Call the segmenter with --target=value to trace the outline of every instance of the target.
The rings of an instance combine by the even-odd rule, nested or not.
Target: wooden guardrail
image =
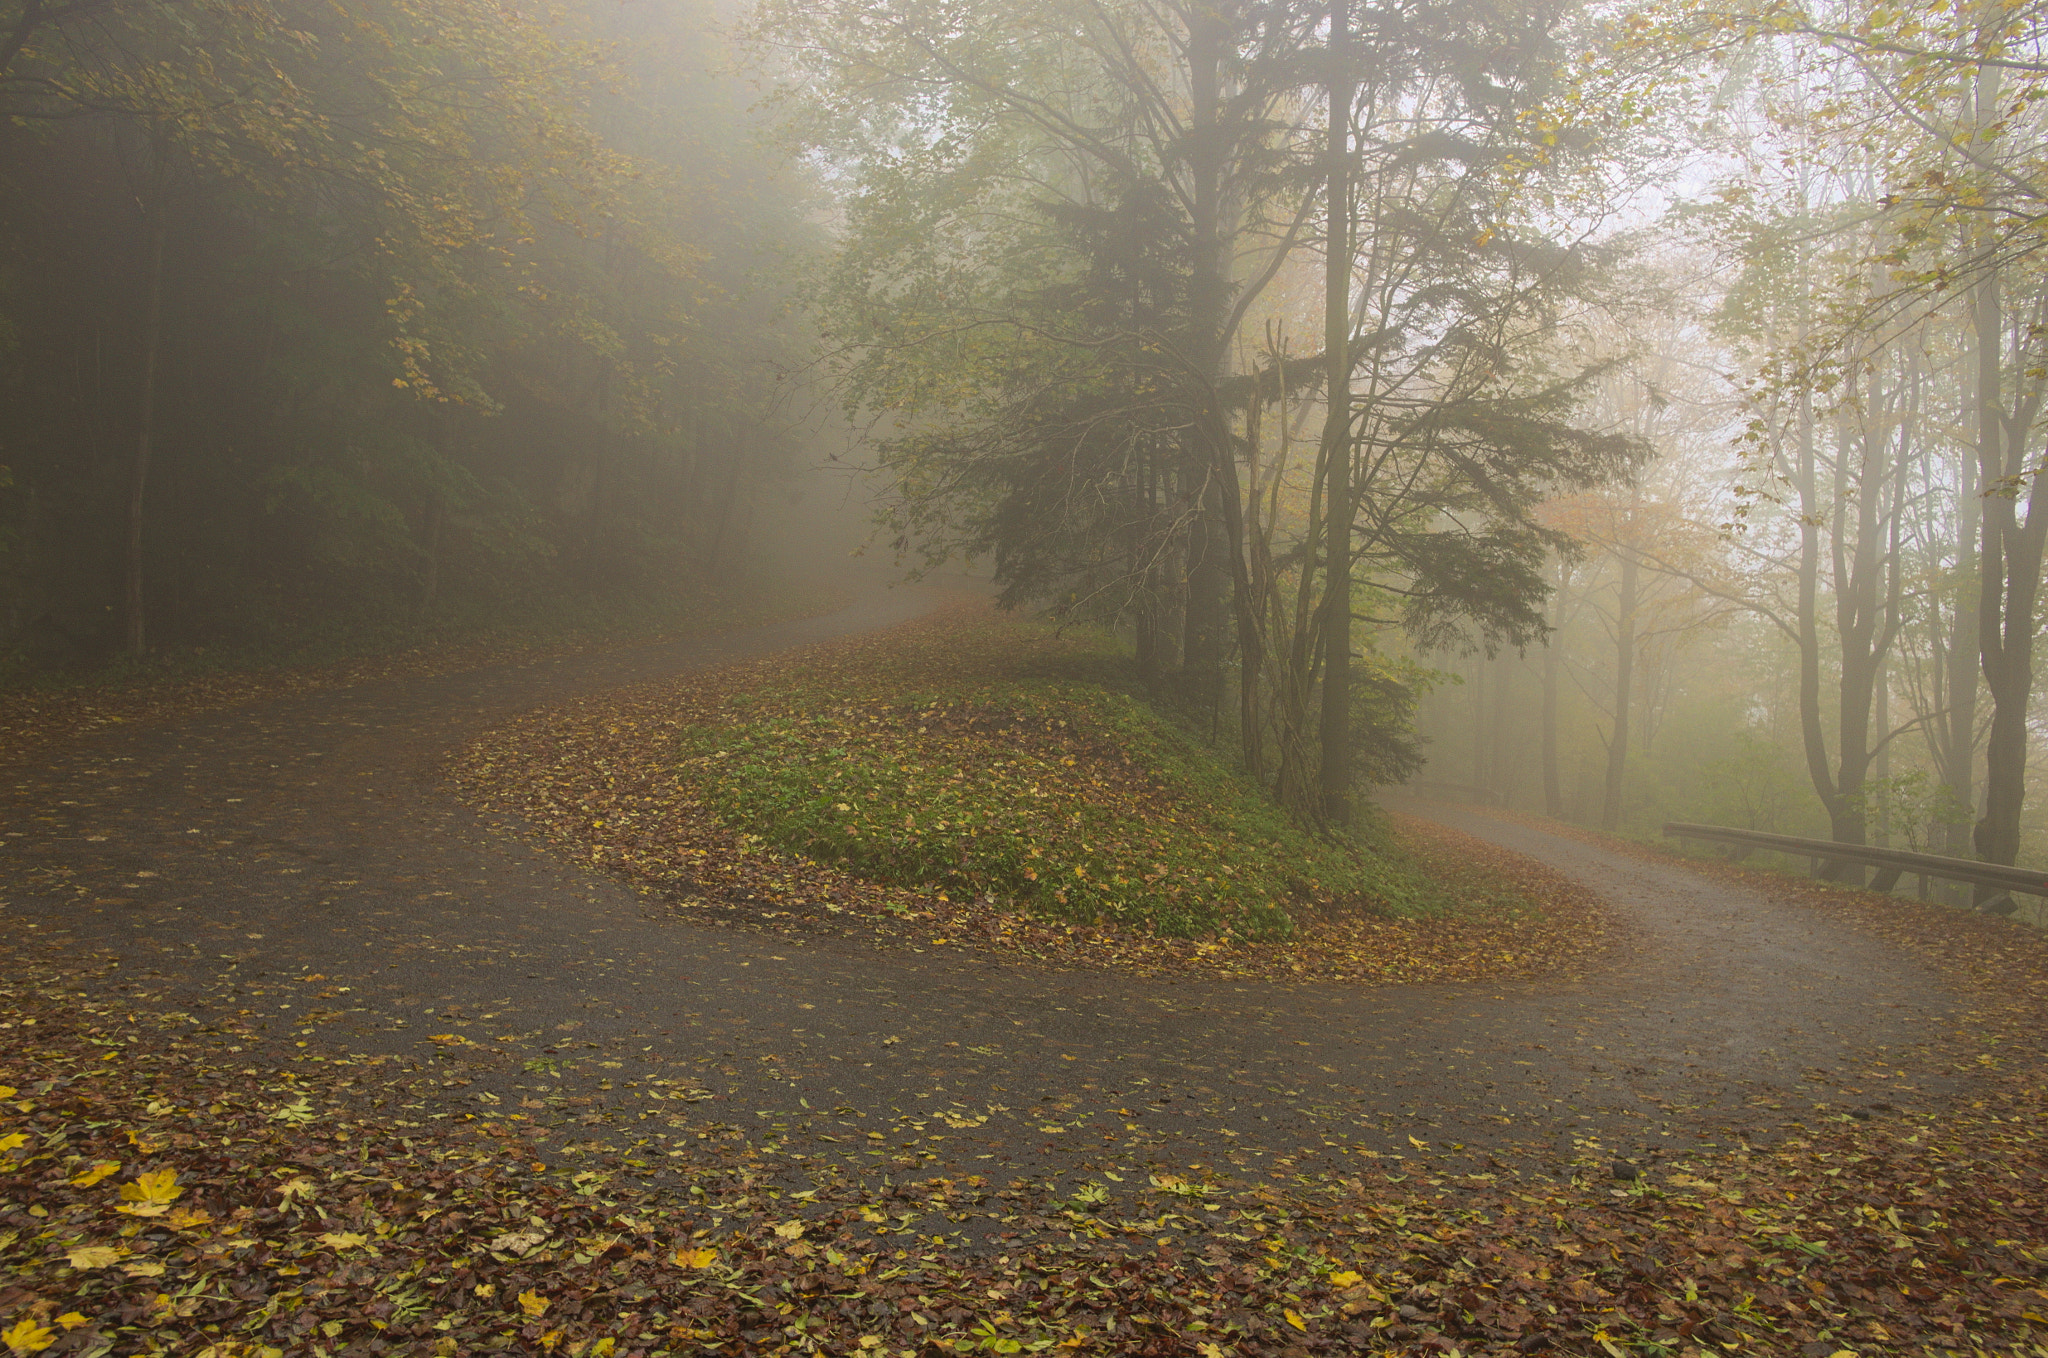
[[[1905,872],[2013,892],[2048,897],[2048,872],[1874,846],[1850,844],[1699,824],[1669,823],[1662,827],[1667,837],[1723,843],[1749,849],[1765,849],[1809,858],[1816,876],[1826,863],[1851,863],[1876,866],[1879,870],[1871,889],[1889,892]]]

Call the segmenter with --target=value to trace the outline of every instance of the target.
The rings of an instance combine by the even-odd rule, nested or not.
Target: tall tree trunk
[[[1182,657],[1188,699],[1214,716],[1222,697],[1226,599],[1230,576],[1227,553],[1239,551],[1242,544],[1226,540],[1222,501],[1224,489],[1215,473],[1220,459],[1229,456],[1228,434],[1215,392],[1226,368],[1223,335],[1230,294],[1229,264],[1223,230],[1224,211],[1223,152],[1220,136],[1226,29],[1221,7],[1199,4],[1189,19],[1188,52],[1191,109],[1187,150],[1190,191],[1191,269],[1189,283],[1191,362],[1196,370],[1194,415],[1185,462],[1191,495]]]
[[[1831,810],[1831,837],[1839,843],[1864,844],[1867,837],[1868,809],[1864,792],[1871,755],[1871,724],[1878,676],[1889,648],[1892,617],[1882,585],[1892,560],[1883,526],[1885,421],[1877,417],[1857,441],[1845,427],[1838,443],[1834,505],[1834,593],[1840,668],[1838,683],[1835,797]],[[1865,868],[1843,862],[1832,875],[1861,882]],[[1884,408],[1875,375],[1867,410],[1879,416]],[[1847,518],[1852,507],[1856,515],[1855,541],[1845,544]],[[1854,483],[1848,482],[1852,441],[1857,442]]]
[[[1351,258],[1348,132],[1355,86],[1348,58],[1348,0],[1331,0],[1330,17],[1326,190],[1327,198],[1327,243],[1324,320],[1326,419],[1319,452],[1327,468],[1328,527],[1325,557],[1325,658],[1321,719],[1321,793],[1324,818],[1333,825],[1350,825],[1352,816],[1351,699],[1351,529],[1352,525],[1350,307]]]
[[[1799,499],[1799,549],[1795,623],[1800,654],[1798,701],[1802,741],[1809,777],[1832,823],[1838,818],[1839,803],[1828,756],[1821,707],[1821,648],[1818,617],[1820,564],[1819,513],[1814,424],[1810,396],[1801,393],[1793,484]]]
[[[1508,654],[1504,652],[1494,660],[1492,715],[1489,732],[1491,743],[1489,789],[1494,792],[1501,806],[1511,805],[1515,792],[1515,762],[1511,756],[1511,707],[1516,669]]]
[[[2038,384],[2007,409],[2003,389],[2004,328],[1998,275],[1994,274],[1977,287],[1974,321],[1978,332],[1980,404],[1985,417],[1979,431],[1979,475],[1986,492],[1982,500],[1979,615],[1981,666],[1994,707],[1987,741],[1984,810],[1972,833],[1978,856],[1987,862],[2014,864],[2019,848],[2028,737],[2026,718],[2032,685],[2031,664],[2048,513],[2043,493],[2044,476],[2025,477],[2025,448],[2041,398]],[[2024,523],[2018,518],[2021,494],[2028,504]],[[1980,888],[1980,899],[1992,894]]]
[[[1245,500],[1234,455],[1227,441],[1219,446],[1217,472],[1222,527],[1227,540],[1232,604],[1240,660],[1239,689],[1240,744],[1245,768],[1254,779],[1264,781],[1264,762],[1259,715],[1260,662],[1266,646],[1247,555],[1251,539],[1244,516]],[[1256,420],[1251,422],[1255,438]]]
[[[1974,466],[1968,458],[1960,460],[1955,522],[1956,564],[1952,589],[1952,618],[1943,661],[1945,712],[1942,719],[1941,776],[1959,816],[1942,825],[1945,840],[1941,852],[1961,858],[1972,853],[1970,817],[1974,814],[1976,789],[1974,773],[1980,641],[1979,612],[1981,582],[1977,577],[1981,506]]]
[[[1134,619],[1134,638],[1135,662],[1141,684],[1149,690],[1157,685],[1160,674],[1159,639],[1157,619],[1152,600],[1147,596],[1139,600]]]
[[[1611,831],[1618,827],[1630,734],[1636,623],[1639,585],[1639,566],[1632,551],[1621,555],[1620,590],[1617,607],[1615,688],[1612,732],[1608,742],[1607,765],[1600,828]]]
[[[1140,681],[1149,691],[1157,688],[1162,677],[1164,641],[1160,619],[1160,573],[1148,539],[1158,524],[1158,469],[1149,456],[1144,463],[1142,525],[1134,534],[1133,553],[1144,557],[1147,563],[1143,569],[1141,591],[1136,602],[1134,623],[1136,660]]]
[[[1554,819],[1562,817],[1564,809],[1559,768],[1557,720],[1559,687],[1558,634],[1563,622],[1568,568],[1561,560],[1558,566],[1558,582],[1553,592],[1548,634],[1545,639],[1542,664],[1541,751],[1545,815]]]
[[[1488,789],[1490,781],[1486,758],[1488,749],[1485,737],[1486,724],[1487,661],[1483,654],[1474,654],[1470,689],[1471,711],[1470,717],[1472,742],[1470,779],[1474,789],[1482,792]]]
[[[158,138],[153,143],[153,185],[149,208],[142,360],[138,405],[136,447],[131,469],[126,515],[124,554],[124,647],[129,654],[140,656],[146,649],[143,548],[146,492],[153,459],[156,428],[157,381],[160,364],[163,284],[167,228],[167,171],[165,147]]]
[[[1882,786],[1888,785],[1891,774],[1891,742],[1883,737],[1890,733],[1889,671],[1881,661],[1874,685],[1872,706],[1881,742],[1869,760],[1868,779]],[[1892,841],[1893,821],[1893,805],[1887,786],[1887,794],[1876,809],[1875,844],[1889,847]]]

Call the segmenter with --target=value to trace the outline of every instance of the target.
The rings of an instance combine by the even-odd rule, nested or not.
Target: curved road
[[[1793,1119],[1890,1108],[1942,1092],[1918,1054],[1957,1009],[1932,976],[1876,940],[1809,912],[1511,823],[1442,808],[1403,807],[1541,859],[1591,884],[1637,927],[1639,943],[1581,981],[1365,989],[1136,979],[705,927],[675,917],[614,880],[550,858],[493,830],[438,783],[437,767],[462,741],[535,704],[886,626],[928,610],[941,595],[903,588],[869,593],[838,614],[683,643],[291,697],[148,729],[101,731],[48,754],[44,767],[0,770],[0,902],[55,946],[110,951],[194,1010],[242,1011],[281,1055],[343,1047],[440,1060],[450,1107],[518,1121],[550,1160],[696,1139],[708,1121],[738,1128],[792,1173],[838,1164],[924,1174],[1042,1175],[1166,1166],[1276,1175],[1428,1152],[1649,1155],[1764,1136]]]

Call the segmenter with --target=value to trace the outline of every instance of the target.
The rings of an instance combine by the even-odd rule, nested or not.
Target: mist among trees
[[[792,307],[792,283],[826,247],[813,187],[749,149],[749,89],[734,77],[707,13],[687,5],[523,7],[461,3],[29,3],[0,11],[0,465],[0,628],[19,662],[74,665],[158,647],[248,647],[349,630],[378,638],[548,599],[728,579],[745,568],[750,505],[799,452],[804,417],[788,386],[813,341]]]
[[[768,569],[753,510],[816,469],[820,405],[833,405],[880,523],[872,549],[916,566],[982,562],[1008,602],[1119,630],[1144,681],[1311,826],[1342,828],[1374,785],[1422,779],[1615,830],[1686,819],[2014,862],[2042,855],[2043,800],[2028,795],[2043,543],[2041,406],[2048,389],[2043,7],[1576,7],[1473,0],[1370,6],[1084,0],[771,0],[743,15],[674,2],[535,6],[383,0],[7,0],[0,13],[0,638],[17,673],[325,633],[388,637],[559,600],[746,582]]]

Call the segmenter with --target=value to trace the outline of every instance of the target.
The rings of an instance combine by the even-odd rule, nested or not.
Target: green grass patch
[[[785,848],[888,884],[924,887],[1073,922],[1110,923],[1170,937],[1218,936],[1255,941],[1285,940],[1311,914],[1347,910],[1392,915],[1434,914],[1458,905],[1395,850],[1376,818],[1356,835],[1328,838],[1293,821],[1260,788],[1130,693],[1066,678],[1028,678],[909,689],[899,672],[826,676],[821,682],[734,699],[732,726],[699,729],[683,743],[682,771],[694,794],[727,823]],[[1079,642],[1067,653],[1091,675],[1103,669],[1097,648]],[[1024,668],[1044,668],[1048,646],[1030,647]]]

